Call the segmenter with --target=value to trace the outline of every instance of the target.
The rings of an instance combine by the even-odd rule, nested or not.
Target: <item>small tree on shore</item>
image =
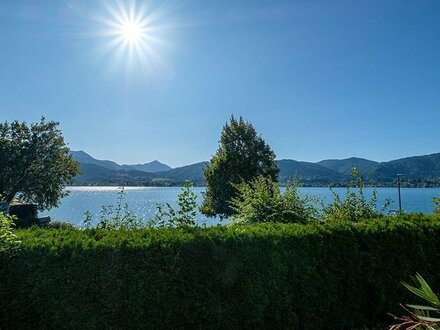
[[[208,216],[216,216],[227,217],[232,215],[235,212],[230,203],[233,198],[237,197],[237,191],[235,185],[245,182],[250,182],[260,176],[268,178],[273,181],[277,180],[279,170],[276,165],[275,160],[275,155],[269,146],[256,132],[251,123],[247,122],[241,117],[237,120],[233,115],[229,122],[224,126],[221,134],[220,145],[216,153],[212,158],[204,171],[206,190],[203,203],[201,207],[201,212]]]
[[[57,206],[61,198],[66,194],[63,187],[72,182],[79,169],[79,164],[69,155],[69,149],[65,143],[61,132],[58,128],[59,123],[41,118],[40,122],[28,125],[24,122],[15,121],[11,123],[5,122],[0,124],[0,194],[8,204],[17,197],[25,201],[37,203],[42,210]]]

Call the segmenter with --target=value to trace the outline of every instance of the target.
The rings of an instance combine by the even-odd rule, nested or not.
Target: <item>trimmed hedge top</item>
[[[16,231],[22,242],[21,250],[13,257],[0,256],[0,328],[141,329],[172,329],[189,328],[206,329],[245,328],[312,329],[351,329],[391,322],[386,313],[398,310],[398,304],[413,301],[400,283],[419,271],[435,288],[440,288],[440,264],[438,260],[440,249],[440,218],[435,216],[413,215],[394,218],[381,218],[355,223],[343,223],[323,225],[275,224],[186,229],[150,229],[131,231],[117,231],[65,229],[33,229]]]

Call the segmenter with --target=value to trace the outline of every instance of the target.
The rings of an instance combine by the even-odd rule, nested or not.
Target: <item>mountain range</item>
[[[277,160],[277,164],[280,170],[279,182],[284,183],[295,180],[299,181],[302,186],[326,186],[330,185],[339,186],[347,184],[350,180],[351,171],[354,166],[360,170],[366,184],[378,186],[395,186],[397,174],[404,174],[402,182],[404,186],[416,186],[423,187],[440,186],[440,153],[435,154],[409,157],[385,162],[378,162],[361,158],[333,159],[323,160],[316,163],[293,160],[289,159]],[[203,170],[208,162],[202,162],[181,167],[173,168],[156,160],[145,164],[127,165],[121,165],[109,160],[98,160],[83,151],[71,151],[72,157],[80,163],[82,173],[75,178],[75,185],[131,185],[154,186],[173,186],[180,185],[186,180],[191,180],[196,185],[203,185]]]
[[[148,163],[143,164],[129,165],[120,165],[115,162],[107,160],[99,160],[94,158],[85,152],[83,151],[71,151],[71,154],[75,160],[81,164],[92,164],[112,170],[128,170],[126,171],[135,170],[145,172],[154,173],[163,171],[167,171],[171,169],[171,167],[156,160]]]

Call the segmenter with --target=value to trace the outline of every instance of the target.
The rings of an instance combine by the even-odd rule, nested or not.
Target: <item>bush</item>
[[[434,208],[434,213],[439,214],[440,214],[440,197],[435,197],[433,198]]]
[[[301,197],[294,183],[288,185],[284,193],[281,193],[280,189],[277,183],[266,177],[259,177],[251,183],[244,183],[235,186],[238,192],[238,197],[233,199],[231,203],[234,211],[233,222],[244,224],[264,222],[299,223],[306,223],[316,219],[318,212],[316,206],[316,199],[309,196]]]
[[[103,206],[100,212],[99,221],[96,227],[99,229],[110,230],[135,230],[143,228],[158,227],[176,227],[183,228],[196,226],[197,202],[197,195],[192,191],[193,183],[189,180],[184,183],[181,193],[178,194],[178,209],[174,209],[170,203],[165,204],[159,203],[156,206],[156,213],[155,217],[144,222],[130,211],[127,203],[124,203],[125,195],[125,191],[122,186],[118,194],[116,206],[111,205]],[[87,229],[92,228],[93,216],[89,211],[84,213],[83,227]]]
[[[178,209],[176,210],[168,203],[164,204],[158,203],[156,206],[156,216],[149,221],[148,225],[154,227],[178,227],[180,228],[193,227],[197,225],[196,221],[197,209],[198,208],[197,201],[197,195],[192,191],[193,183],[188,180],[183,183],[185,184],[178,195]]]
[[[371,219],[367,222],[326,224],[320,226],[313,224],[262,224],[207,228],[122,230],[78,229],[55,230],[33,229],[16,231],[23,245],[14,258],[3,258],[0,254],[0,322],[2,328],[125,329],[306,329],[338,329],[369,328],[392,322],[387,313],[399,311],[398,303],[411,300],[409,294],[399,283],[415,273],[432,274],[427,280],[435,287],[440,287],[440,264],[436,261],[440,252],[440,218],[433,216],[405,216],[392,218]]]
[[[377,208],[377,192],[374,188],[372,196],[369,202],[364,195],[364,186],[362,177],[358,169],[354,168],[352,170],[350,185],[348,185],[345,199],[341,200],[340,196],[330,188],[333,194],[333,203],[323,207],[324,217],[326,220],[337,221],[341,220],[344,221],[348,220],[353,221],[381,216],[383,212],[387,209],[391,202],[391,200],[387,200],[384,206],[379,211]],[[357,191],[353,191],[351,187],[354,187]]]
[[[112,205],[102,206],[99,217],[99,221],[96,228],[107,230],[115,230],[122,229],[126,230],[131,229],[139,229],[145,226],[140,219],[139,219],[130,211],[127,203],[124,203],[125,196],[125,192],[124,187],[120,187],[120,191],[118,193],[116,207]],[[83,221],[84,228],[92,228],[93,217],[91,213],[88,211],[84,213],[85,217]]]
[[[14,232],[14,218],[5,214],[0,211],[0,253],[11,253],[17,250],[20,244],[19,240]]]
[[[74,225],[68,222],[60,221],[52,221],[54,222],[49,222],[48,224],[44,226],[44,228],[53,229],[70,229],[75,227]]]

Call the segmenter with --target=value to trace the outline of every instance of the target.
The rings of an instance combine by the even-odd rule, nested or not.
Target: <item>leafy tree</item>
[[[25,201],[37,203],[42,210],[57,206],[60,199],[67,194],[63,189],[67,184],[71,183],[74,177],[79,171],[79,165],[69,154],[69,149],[65,143],[61,132],[58,128],[59,123],[51,121],[47,122],[43,117],[39,123],[34,123],[29,126],[24,122],[15,121],[11,123],[5,122],[0,124],[0,195],[4,196],[4,200],[9,203],[17,197]]]
[[[215,216],[226,217],[230,216],[234,213],[234,209],[230,206],[230,201],[238,195],[234,185],[244,182],[250,182],[260,176],[267,177],[273,181],[277,180],[279,170],[276,165],[275,160],[275,154],[260,136],[258,136],[252,124],[244,121],[242,117],[237,120],[233,115],[229,122],[223,128],[221,135],[219,148],[208,164],[204,171],[206,190],[203,203],[201,207],[201,212],[208,216]]]
[[[295,223],[307,223],[316,219],[318,215],[317,203],[317,199],[311,196],[301,196],[297,190],[297,186],[293,183],[286,186],[286,190],[282,193],[277,183],[266,177],[259,177],[251,183],[243,183],[237,186],[238,193],[238,197],[234,198],[231,203],[233,208],[236,212],[233,216],[233,222],[243,224],[266,222]]]

